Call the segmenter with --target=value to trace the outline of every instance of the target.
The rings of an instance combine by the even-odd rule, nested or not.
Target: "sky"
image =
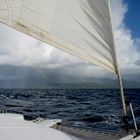
[[[8,79],[25,78],[32,75],[31,69],[35,69],[37,74],[47,78],[51,76],[53,77],[55,81],[66,82],[86,82],[92,77],[99,78],[114,79],[116,78],[113,73],[111,73],[106,70],[83,61],[77,58],[55,48],[30,37],[12,29],[4,25],[0,24],[0,79]],[[113,24],[115,37],[115,41],[117,48],[117,53],[119,64],[121,71],[123,79],[140,82],[140,79],[137,77],[140,77],[140,24],[139,26],[140,20],[140,7],[139,9],[140,1],[138,0],[111,0],[111,4]]]
[[[140,13],[139,15],[140,11],[140,1],[138,0],[127,0],[123,1],[126,2],[128,7],[128,10],[126,14],[125,21],[124,21],[127,27],[131,29],[132,33],[132,37],[135,38],[139,38],[140,36],[140,29],[139,31],[140,25],[139,26],[140,20]]]

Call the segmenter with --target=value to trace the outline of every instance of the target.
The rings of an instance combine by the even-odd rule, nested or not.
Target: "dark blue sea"
[[[107,89],[103,90],[83,89],[64,89],[60,90],[48,89],[50,90],[44,89],[36,89],[32,90],[28,89],[0,89],[0,104],[1,108],[4,108],[6,112],[15,113],[19,113],[24,115],[26,119],[34,119],[38,117],[47,118],[52,119],[59,118],[63,120],[63,125],[80,128],[80,129],[95,130],[112,130],[116,131],[120,126],[120,120],[122,112],[121,107],[120,95],[119,90],[115,90]],[[132,102],[138,126],[140,125],[140,89],[129,89],[125,91],[126,101]],[[133,127],[132,118],[129,114],[131,127]]]

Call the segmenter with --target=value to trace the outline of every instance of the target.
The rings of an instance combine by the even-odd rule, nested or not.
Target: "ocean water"
[[[15,113],[20,113],[24,115],[26,119],[34,119],[39,117],[52,119],[59,118],[63,120],[63,125],[74,127],[82,129],[93,130],[101,130],[116,131],[120,126],[120,118],[122,113],[121,106],[120,95],[119,90],[107,89],[103,90],[83,89],[64,89],[60,90],[56,89],[56,90],[52,89],[46,90],[48,89],[33,89],[35,90],[27,89],[0,89],[0,107],[3,108],[6,112]],[[140,120],[140,90],[136,89],[129,89],[125,91],[126,100],[132,103],[134,110],[137,122],[139,128]],[[129,114],[131,127],[133,127],[133,123],[131,115]]]

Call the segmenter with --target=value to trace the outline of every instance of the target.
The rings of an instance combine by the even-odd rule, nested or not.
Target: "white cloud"
[[[21,65],[33,66],[38,65],[44,65],[47,61],[51,52],[53,49],[53,47],[44,44],[38,41],[37,40],[23,34],[10,28],[5,26],[5,25],[0,24],[0,64],[4,64]]]
[[[113,20],[115,33],[115,40],[117,51],[118,56],[118,60],[124,76],[130,76],[133,80],[133,75],[135,74],[139,74],[140,76],[140,68],[137,62],[140,60],[140,52],[138,51],[138,47],[140,44],[140,43],[139,39],[136,39],[132,37],[131,30],[127,28],[127,27],[124,22],[125,16],[125,15],[129,9],[128,9],[126,4],[124,4],[123,0],[113,0],[112,3]]]
[[[115,29],[119,30],[120,27],[124,26],[123,19],[124,21],[125,15],[127,13],[128,9],[126,4],[124,4],[122,0],[110,0],[111,2],[112,16],[113,22]]]

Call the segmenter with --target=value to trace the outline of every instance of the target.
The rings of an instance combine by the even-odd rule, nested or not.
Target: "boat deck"
[[[46,120],[40,121],[42,120],[28,121],[24,120],[23,115],[15,114],[0,114],[0,140],[71,140],[71,138],[67,135],[62,132],[59,131],[55,129],[51,128],[50,127],[55,124],[56,120]]]

